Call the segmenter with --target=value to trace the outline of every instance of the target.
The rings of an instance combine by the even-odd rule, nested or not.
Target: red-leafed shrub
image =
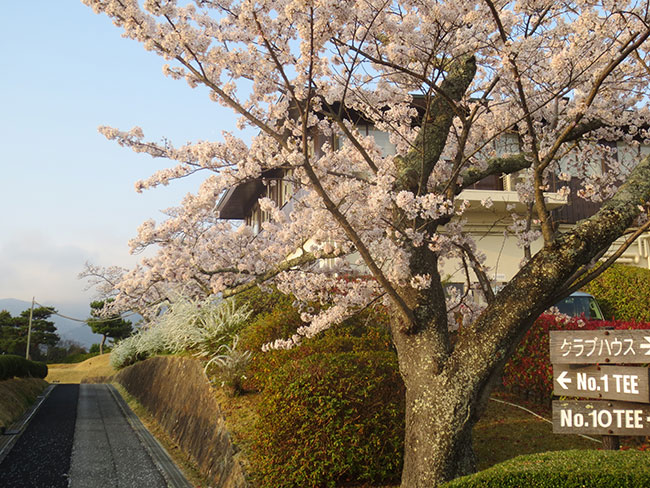
[[[549,339],[549,330],[593,330],[608,327],[618,330],[633,329],[650,329],[650,322],[584,320],[579,318],[568,319],[564,316],[548,315],[542,315],[536,321],[526,335],[505,367],[503,375],[503,384],[506,388],[524,391],[534,398],[545,399],[551,399],[553,388],[552,366],[550,362]]]

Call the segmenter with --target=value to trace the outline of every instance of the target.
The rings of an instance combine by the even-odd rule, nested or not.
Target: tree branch
[[[595,268],[590,272],[586,267],[567,281],[567,286],[562,288],[557,292],[558,300],[578,290],[599,276],[611,266],[615,263],[618,258],[636,241],[636,239],[650,228],[650,220],[630,235],[622,245],[605,261]],[[602,251],[603,256],[609,247],[609,246]]]
[[[584,109],[580,111],[575,115],[574,119],[557,138],[554,144],[546,155],[542,164],[544,169],[554,159],[556,154],[560,147],[574,131],[598,95],[602,85],[615,68],[625,60],[631,53],[636,51],[647,39],[650,35],[650,27],[641,35],[634,33],[626,44],[626,48],[622,50],[618,56],[611,60],[598,76],[594,82],[588,95],[583,103]],[[639,36],[634,42],[630,42],[637,36]]]
[[[422,127],[414,143],[415,148],[406,155],[395,159],[398,173],[396,188],[419,194],[426,190],[426,184],[430,175],[439,159],[444,148],[455,113],[444,98],[439,94],[432,100],[429,112],[431,120],[423,121]],[[449,69],[448,76],[441,84],[439,90],[445,93],[445,97],[458,101],[462,98],[474,78],[476,71],[476,60],[472,55],[456,60]]]
[[[445,100],[449,108],[451,108],[457,116],[461,117],[465,116],[462,109],[458,106],[457,102],[459,101],[448,95],[441,85],[440,88],[425,75],[416,72],[403,65],[396,64],[379,57],[374,56],[356,47],[344,43],[337,39],[333,39],[334,43],[345,47],[361,55],[366,59],[374,64],[384,66],[405,74],[424,83]]]
[[[454,351],[444,367],[448,371],[462,371],[466,368],[475,367],[477,363],[488,358],[502,366],[537,317],[555,303],[556,293],[578,269],[592,261],[606,247],[610,245],[630,227],[641,211],[638,205],[650,202],[650,156],[639,163],[613,197],[593,216],[580,222],[569,232],[557,236],[552,244],[541,249],[508,283],[496,296],[494,302],[481,313],[472,327],[464,328],[459,335]],[[490,374],[476,380],[488,382]]]
[[[465,254],[469,258],[472,269],[476,275],[487,302],[489,304],[493,302],[495,296],[490,281],[481,264],[469,247],[461,244],[456,244]]]
[[[317,256],[314,253],[306,252],[297,257],[290,259],[284,261],[272,269],[262,274],[257,276],[252,280],[246,283],[228,289],[223,292],[223,297],[227,298],[243,292],[255,287],[273,278],[279,274],[292,268],[315,262],[320,259],[327,259],[340,257],[340,254],[331,253],[327,254],[324,253]],[[224,272],[230,272],[229,270],[224,268]]]
[[[486,169],[475,169],[473,168],[461,173],[462,183],[457,187],[456,194],[457,194],[486,177],[497,174],[511,174],[530,167],[532,163],[523,152],[513,155],[489,159]]]
[[[303,166],[310,181],[313,186],[315,191],[322,200],[326,208],[344,231],[347,236],[354,245],[372,274],[386,291],[400,313],[401,313],[407,324],[410,324],[409,329],[415,324],[413,313],[377,264],[371,254],[369,250],[358,234],[326,192],[316,174],[310,164],[307,157],[305,157],[305,162]]]

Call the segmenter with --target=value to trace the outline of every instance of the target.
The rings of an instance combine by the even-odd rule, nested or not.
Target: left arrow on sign
[[[562,371],[562,372],[556,379],[557,383],[564,389],[567,390],[569,386],[566,386],[572,382],[572,381],[568,376],[568,372],[566,371]]]

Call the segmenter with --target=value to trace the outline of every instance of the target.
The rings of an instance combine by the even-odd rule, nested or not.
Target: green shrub
[[[43,378],[47,377],[47,366],[43,363],[31,361],[19,356],[11,355],[0,355],[0,380],[11,379],[15,377],[26,378],[30,377]]]
[[[289,337],[296,332],[297,328],[306,325],[301,321],[298,312],[286,301],[267,313],[259,314],[256,320],[245,328],[240,334],[239,348],[252,353],[244,389],[249,390],[261,390],[271,374],[288,361],[301,359],[313,354],[371,351],[392,351],[392,343],[387,323],[388,317],[381,309],[369,309],[309,339],[304,339],[300,346],[287,350],[273,350],[261,353],[262,346],[277,339]]]
[[[289,295],[285,295],[273,289],[266,292],[256,288],[243,293],[237,297],[237,305],[246,306],[251,312],[249,323],[239,334],[241,347],[254,353],[261,350],[262,346],[280,339],[285,339],[295,334],[298,328],[307,325],[300,319],[300,313],[293,305],[295,298]],[[382,342],[390,343],[389,324],[389,316],[387,310],[383,307],[378,305],[364,310],[320,335],[326,335],[330,334],[360,337],[368,334],[368,330],[381,331],[375,333],[383,335]]]
[[[243,381],[245,380],[251,356],[250,351],[242,351],[238,349],[238,338],[234,339],[232,346],[226,345],[221,346],[214,357],[207,362],[204,368],[204,372],[210,377],[214,377],[217,384],[220,384],[230,396],[236,396],[244,393]]]
[[[650,466],[647,453],[639,451],[619,451],[573,450],[572,451],[550,452],[518,457],[472,475],[463,477],[443,485],[446,488],[476,488],[480,487],[509,488],[531,487],[542,488],[606,488],[645,487],[650,486]]]
[[[389,316],[382,307],[369,308],[349,319],[311,338],[304,338],[299,346],[286,350],[260,351],[265,344],[290,337],[305,324],[293,305],[294,299],[274,291],[270,293],[255,290],[242,302],[253,311],[250,323],[240,332],[238,348],[251,353],[243,389],[263,391],[258,409],[259,422],[250,433],[250,454],[255,478],[259,487],[310,487],[333,486],[337,483],[383,482],[398,481],[401,473],[404,427],[404,393],[388,326]]]
[[[253,315],[254,317],[244,329],[239,332],[240,341],[239,346],[244,349],[253,352],[259,352],[265,344],[272,342],[278,339],[285,339],[294,335],[299,327],[306,325],[300,318],[299,312],[292,306],[290,301],[284,299],[265,312],[259,312]]]
[[[22,357],[14,355],[1,355],[0,361],[4,364],[3,379],[10,379],[14,377],[29,377],[29,371],[28,360]]]
[[[29,366],[29,375],[32,377],[44,379],[48,373],[48,367],[46,363],[40,362],[30,361]]]
[[[89,354],[99,355],[100,349],[100,344],[98,343],[93,343],[88,351]],[[112,345],[105,344],[103,347],[103,353],[105,354],[112,351]]]
[[[384,351],[367,351],[355,353],[319,353],[297,360],[290,361],[269,375],[263,398],[258,407],[259,423],[252,433],[252,460],[255,476],[260,487],[313,487],[334,486],[338,482],[369,482],[398,480],[401,472],[404,428],[404,393],[395,354]]]
[[[259,315],[268,313],[269,311],[278,309],[287,310],[292,307],[292,304],[295,299],[293,296],[281,293],[274,287],[266,289],[262,289],[258,287],[253,288],[235,296],[235,302],[238,307],[244,306],[251,312],[250,320],[254,322]]]
[[[611,267],[587,286],[585,290],[595,296],[601,307],[605,318],[614,318],[618,320],[649,322],[650,318],[650,278],[650,270],[617,264]]]

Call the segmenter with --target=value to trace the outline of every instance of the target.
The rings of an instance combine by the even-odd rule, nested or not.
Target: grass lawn
[[[602,448],[602,444],[576,435],[552,434],[552,424],[537,417],[533,414],[511,405],[502,402],[506,402],[522,406],[549,420],[551,416],[551,412],[538,406],[527,404],[513,396],[502,394],[497,394],[493,396],[494,401],[490,401],[482,418],[474,428],[474,448],[478,458],[478,469],[481,470],[519,455],[561,450],[580,449],[597,449]],[[589,436],[595,439],[600,440],[600,436]]]
[[[47,384],[44,380],[33,378],[15,378],[8,380],[0,381],[0,428],[8,426],[22,415],[36,399],[39,394],[44,390]]]
[[[48,375],[45,379],[50,383],[81,383],[82,381],[100,377],[110,377],[116,372],[110,364],[110,353],[99,356],[95,356],[80,363],[64,364],[48,364]]]

